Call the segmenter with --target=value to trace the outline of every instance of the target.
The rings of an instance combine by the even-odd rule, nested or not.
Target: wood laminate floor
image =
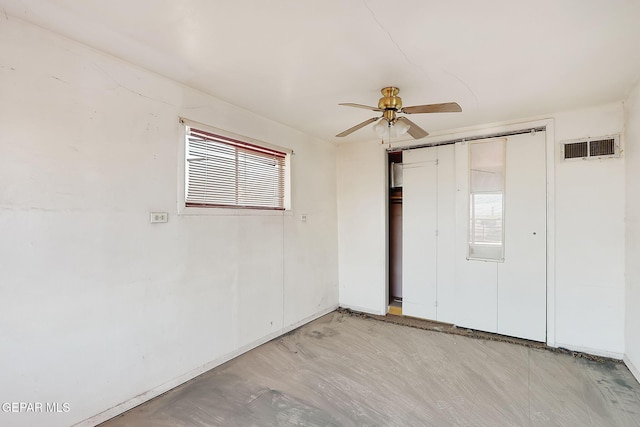
[[[105,423],[102,427],[247,426],[569,426],[640,426],[640,385],[623,364],[609,361],[598,362],[509,343],[477,339],[417,329],[338,312],[333,312],[284,336],[261,346],[163,395]]]

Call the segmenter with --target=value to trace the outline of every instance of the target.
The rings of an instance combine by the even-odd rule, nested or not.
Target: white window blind
[[[197,207],[235,207],[284,210],[285,176],[285,161],[288,154],[276,150],[214,134],[195,128],[186,126],[186,165],[185,169],[186,181],[186,206]]]

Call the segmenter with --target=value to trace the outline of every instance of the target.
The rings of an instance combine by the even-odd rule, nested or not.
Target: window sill
[[[276,210],[252,208],[201,207],[188,207],[183,205],[178,207],[178,212],[176,213],[180,216],[292,216],[293,212],[289,209],[283,210]]]

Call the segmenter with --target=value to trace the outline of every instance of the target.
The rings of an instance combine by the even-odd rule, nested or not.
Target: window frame
[[[178,215],[280,215],[291,212],[291,184],[290,180],[291,158],[294,153],[291,149],[275,145],[217,128],[181,117],[178,120],[180,141],[178,145],[178,192],[177,209]],[[244,144],[248,147],[254,147],[285,153],[284,166],[284,193],[283,208],[214,204],[188,204],[186,199],[188,182],[187,171],[187,130],[188,126],[217,136]]]

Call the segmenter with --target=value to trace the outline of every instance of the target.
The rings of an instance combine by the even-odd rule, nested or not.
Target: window
[[[186,125],[185,140],[185,207],[228,207],[285,210],[285,170],[288,153],[221,135]]]
[[[494,139],[494,140],[474,142],[470,144],[469,153],[470,176],[469,243],[469,259],[504,260],[504,197],[505,139]]]

